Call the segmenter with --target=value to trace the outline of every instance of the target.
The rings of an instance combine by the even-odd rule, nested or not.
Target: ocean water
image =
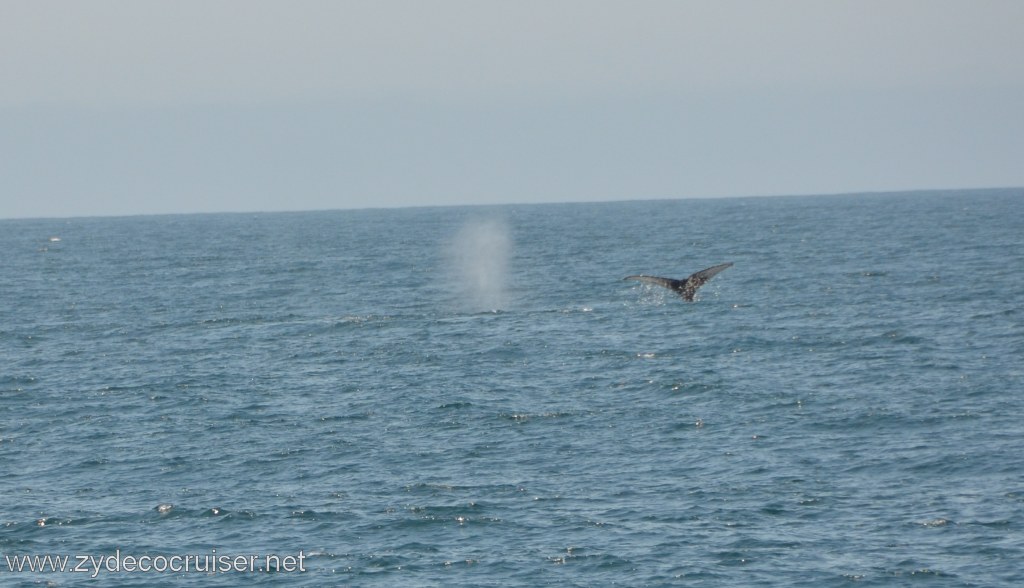
[[[1021,586],[1024,574],[1024,189],[831,196],[482,207],[0,221],[0,585],[560,586]],[[703,287],[696,303],[622,278],[636,272],[676,277],[728,260],[736,264]],[[301,561],[302,571],[194,570],[212,557],[270,555]],[[68,556],[78,572],[10,570],[20,557]],[[163,572],[125,571],[127,558],[145,559]]]

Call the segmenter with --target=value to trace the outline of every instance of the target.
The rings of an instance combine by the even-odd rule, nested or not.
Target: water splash
[[[637,291],[637,304],[644,306],[664,306],[668,298],[669,291],[663,288],[646,284],[639,284],[633,288]]]
[[[508,302],[506,283],[508,261],[511,249],[511,240],[506,223],[498,219],[477,219],[468,221],[458,232],[448,246],[448,256],[453,274],[460,309],[476,311],[491,311],[504,309]]]

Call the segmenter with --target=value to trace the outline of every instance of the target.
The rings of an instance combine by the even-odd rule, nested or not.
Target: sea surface
[[[7,586],[896,586],[1024,586],[1024,189],[799,197],[0,221],[0,585]],[[642,273],[679,278],[722,261],[736,264],[703,286],[695,303],[622,277]],[[292,557],[293,571],[202,570],[199,558],[269,555]],[[100,563],[74,572],[10,570],[16,558],[49,555]],[[127,571],[128,559],[178,571]]]

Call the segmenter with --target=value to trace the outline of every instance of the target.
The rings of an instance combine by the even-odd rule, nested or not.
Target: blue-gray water
[[[304,554],[303,573],[102,573],[101,585],[488,586],[1024,586],[1024,189],[877,195],[356,211],[0,221],[0,584],[92,585],[89,574],[9,572],[2,557],[21,555]],[[736,264],[704,286],[696,303],[621,278],[635,272],[679,277],[726,260]]]

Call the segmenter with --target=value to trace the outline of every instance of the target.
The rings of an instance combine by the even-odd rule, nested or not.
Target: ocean
[[[1022,586],[1024,578],[1024,189],[817,196],[0,221],[0,584],[7,586],[843,586]],[[622,279],[640,273],[678,278],[722,262],[733,262],[687,303],[669,290]]]

